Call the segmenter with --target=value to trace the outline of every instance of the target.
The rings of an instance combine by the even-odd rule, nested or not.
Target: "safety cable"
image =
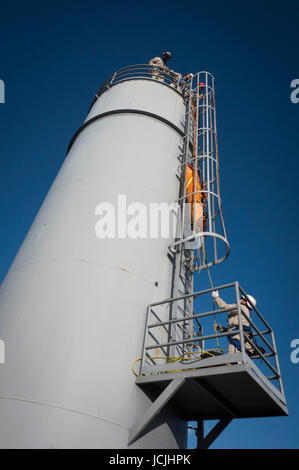
[[[216,178],[217,190],[218,194],[220,194],[220,190],[219,171],[219,155],[218,142],[216,125],[216,121],[215,122],[216,137],[215,142],[216,162],[217,162],[216,169]],[[226,237],[225,233],[225,229],[223,216],[222,211],[222,204],[220,200],[219,202],[219,209],[222,225],[224,229],[224,234]],[[213,93],[213,107],[215,111],[215,117],[216,115],[216,108],[215,97],[215,93]]]
[[[209,350],[200,352],[198,356],[196,357],[187,358],[183,357],[171,357],[167,358],[166,356],[161,356],[147,357],[148,360],[166,360],[167,363],[178,362],[196,361],[202,358],[201,357],[201,356],[206,355],[213,357],[215,357],[217,354],[214,353],[218,350],[220,354],[223,354],[223,349],[219,348]],[[137,358],[134,362],[132,366],[132,371],[136,377],[141,376],[135,370],[135,365],[143,359],[141,358]],[[166,373],[182,372],[183,371],[187,369],[182,369],[180,370],[166,371]],[[186,354],[193,355],[198,354],[195,352],[191,352]],[[196,369],[196,366],[195,368],[192,369]]]
[[[211,276],[210,272],[206,258],[204,242],[204,240],[202,244],[202,249],[204,261],[208,274],[211,286],[214,290],[214,287]],[[216,320],[216,316],[214,313],[214,330],[216,334],[217,330],[216,326],[217,324]],[[219,349],[220,347],[219,340],[217,336],[216,339],[216,340],[218,347]],[[213,303],[213,310],[214,308],[214,301]]]

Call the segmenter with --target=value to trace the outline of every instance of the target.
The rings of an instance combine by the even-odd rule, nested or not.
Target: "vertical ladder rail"
[[[200,263],[199,270],[219,263],[225,260],[229,254],[229,248],[222,214],[219,183],[219,172],[218,149],[216,121],[215,94],[215,86],[214,77],[208,72],[199,72],[188,83],[186,98],[188,104],[186,116],[186,133],[184,141],[184,157],[181,163],[181,189],[185,184],[187,163],[192,166],[194,183],[192,193],[187,192],[193,202],[192,212],[194,225],[192,234],[188,237],[184,232],[184,202],[186,202],[186,193],[182,190],[178,200],[182,216],[178,222],[180,226],[178,233],[182,235],[170,245],[171,252],[176,252],[180,245],[193,244],[193,249],[199,249],[204,242],[207,261],[207,267],[204,262]],[[202,204],[202,210],[204,214],[204,220],[196,222],[196,204]],[[201,182],[199,184],[196,176],[200,175]]]
[[[183,160],[180,166],[180,178],[179,201],[177,231],[177,241],[184,237],[184,228],[185,210],[184,197],[186,193],[186,171],[188,158],[190,139],[190,131],[189,133],[190,119],[191,101],[190,99],[186,102],[185,127],[185,135],[183,138]],[[173,274],[171,292],[171,297],[174,298],[179,296],[180,280],[180,276],[182,268],[182,263],[185,264],[183,259],[184,253],[184,244],[180,244],[173,254]],[[178,313],[177,302],[172,302],[170,306],[169,319],[171,320],[177,318]],[[176,324],[171,324],[169,330],[169,342],[176,340],[177,332]],[[175,346],[168,348],[170,358],[171,357],[175,357],[177,348]],[[184,278],[186,278],[186,274],[184,271]]]

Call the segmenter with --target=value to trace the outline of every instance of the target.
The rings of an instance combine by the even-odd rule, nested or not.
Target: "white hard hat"
[[[257,301],[256,303],[256,299],[253,296],[249,295],[247,295],[247,297],[255,308]],[[248,307],[251,308],[251,305],[247,302]],[[243,298],[246,301],[247,300],[244,295]]]

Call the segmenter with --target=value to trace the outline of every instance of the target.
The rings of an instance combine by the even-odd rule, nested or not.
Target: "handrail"
[[[277,379],[282,390],[281,378],[277,354],[276,347],[271,327],[256,308],[252,305],[252,314],[255,314],[268,329],[261,331],[253,320],[242,310],[240,311],[242,318],[247,320],[254,330],[252,336],[256,336],[261,339],[268,350],[263,351],[246,332],[237,325],[235,330],[230,329],[212,334],[205,334],[201,331],[200,335],[195,331],[192,330],[190,337],[180,337],[180,333],[174,333],[174,337],[169,336],[168,340],[160,338],[158,341],[155,333],[153,336],[153,330],[159,328],[167,328],[169,331],[168,325],[177,325],[184,324],[189,321],[192,323],[196,320],[206,317],[210,317],[221,314],[230,312],[237,309],[238,303],[238,298],[240,294],[247,296],[245,292],[238,282],[234,282],[225,285],[198,291],[153,303],[148,306],[148,313],[146,321],[145,334],[146,339],[149,333],[151,341],[144,341],[142,354],[143,360],[140,373],[143,374],[143,366],[146,366],[145,373],[151,373],[149,365],[144,363],[144,359],[149,352],[154,349],[160,348],[164,355],[167,362],[169,354],[165,354],[165,348],[173,347],[182,349],[183,354],[185,345],[192,345],[195,349],[204,341],[219,338],[237,336],[243,337],[243,342],[240,337],[240,346],[244,361],[247,354],[245,343],[250,344],[254,351],[254,355],[250,355],[252,362],[260,358],[269,370],[275,375],[267,378],[271,380]],[[162,320],[155,310],[159,307],[166,304],[171,305],[175,302],[185,301],[190,298],[194,299],[200,296],[211,293],[214,290],[221,290],[235,287],[236,303],[229,307],[200,313],[193,312],[193,315],[165,319]],[[271,364],[267,358],[274,357],[275,361],[275,366]],[[264,337],[271,332],[271,342]],[[160,373],[167,372],[167,368],[164,363],[163,369]],[[195,367],[190,362],[190,368]],[[154,322],[150,315],[154,315]],[[217,356],[217,363],[219,363],[219,356]],[[240,315],[238,315],[239,321],[241,321]],[[188,368],[188,362],[184,369]]]
[[[189,338],[185,340],[176,341],[172,341],[160,344],[161,343],[158,343],[154,345],[147,346],[145,347],[146,351],[157,348],[157,347],[162,348],[167,346],[171,346],[184,344],[188,343],[197,342],[204,340],[225,337],[239,334],[241,330],[237,330],[233,332],[228,332],[209,335]]]
[[[145,79],[149,80],[158,81],[163,84],[171,87],[175,91],[182,95],[182,91],[178,86],[178,74],[167,67],[163,68],[155,65],[145,64],[136,64],[129,66],[125,67],[118,70],[109,76],[101,85],[97,92],[88,112],[89,112],[92,107],[97,100],[105,91],[109,89],[116,84],[126,80],[137,79]]]
[[[158,323],[149,324],[147,327],[148,329],[158,327],[165,325],[172,324],[194,319],[201,318],[208,316],[217,315],[217,314],[226,313],[235,310],[235,307],[231,307],[233,308],[215,310],[194,315],[191,315],[183,318],[175,319],[170,320]]]

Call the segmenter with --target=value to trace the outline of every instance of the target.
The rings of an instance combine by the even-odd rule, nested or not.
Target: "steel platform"
[[[241,354],[234,354],[234,363],[229,363],[233,355],[222,355],[222,361],[229,361],[225,364],[212,366],[209,358],[209,367],[201,367],[197,369],[170,372],[156,373],[137,377],[136,384],[149,396],[153,397],[153,401],[147,412],[137,424],[131,430],[130,442],[132,442],[145,432],[148,425],[165,406],[170,406],[176,413],[178,418],[186,421],[207,420],[214,420],[218,419],[226,425],[233,419],[278,416],[287,416],[288,412],[285,397],[260,371],[250,358]]]

